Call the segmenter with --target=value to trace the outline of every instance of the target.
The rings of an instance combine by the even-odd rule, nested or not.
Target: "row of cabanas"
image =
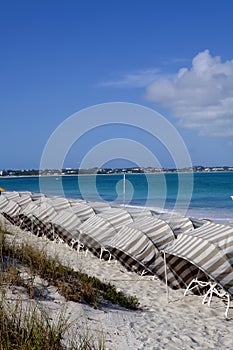
[[[157,212],[147,209],[141,209],[113,207],[106,203],[96,203],[80,200],[52,197],[30,193],[11,192],[0,196],[0,211],[10,222],[30,231],[39,236],[45,235],[50,239],[60,239],[76,249],[84,248],[89,250],[96,255],[106,258],[113,257],[122,263],[127,269],[140,273],[145,273],[157,276],[173,288],[186,288],[195,277],[204,281],[210,279],[220,286],[231,296],[233,295],[233,227],[214,223],[207,220],[196,220],[181,216]]]

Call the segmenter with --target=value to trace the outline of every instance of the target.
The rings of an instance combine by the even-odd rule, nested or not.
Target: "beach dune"
[[[189,293],[184,297],[184,290],[169,290],[169,303],[167,299],[165,284],[157,279],[153,279],[149,276],[140,276],[135,273],[127,271],[120,263],[108,262],[99,259],[91,254],[78,253],[64,244],[52,242],[45,238],[39,238],[10,224],[1,216],[1,222],[6,228],[9,233],[6,238],[18,242],[28,242],[44,249],[52,256],[58,256],[62,263],[97,277],[104,281],[110,282],[118,288],[128,294],[137,296],[140,303],[140,309],[136,311],[129,311],[113,305],[102,305],[99,309],[94,309],[89,305],[65,301],[57,292],[51,289],[53,296],[40,302],[51,312],[51,317],[55,316],[60,309],[66,305],[66,311],[71,320],[76,320],[80,326],[87,327],[96,338],[104,336],[106,349],[113,350],[137,349],[158,350],[164,349],[168,350],[193,349],[219,349],[232,350],[233,346],[232,333],[233,311],[232,306],[229,311],[229,320],[224,319],[225,304],[218,297],[213,297],[210,307],[201,304],[203,297]],[[73,333],[77,332],[77,328],[73,328]]]

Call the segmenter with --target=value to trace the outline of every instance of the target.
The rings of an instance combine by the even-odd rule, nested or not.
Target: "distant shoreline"
[[[46,177],[50,178],[55,177],[68,177],[89,176],[94,176],[98,175],[102,176],[117,175],[151,175],[172,174],[197,174],[204,173],[206,174],[217,173],[221,174],[226,173],[233,173],[233,170],[227,170],[225,171],[195,171],[191,172],[185,171],[168,171],[154,172],[134,173],[123,173],[125,172],[119,173],[113,173],[107,174],[105,173],[101,174],[97,173],[91,174],[85,173],[87,174],[61,174],[41,175],[14,175],[0,176],[0,181],[1,179],[18,178],[38,178],[42,177],[42,178]]]

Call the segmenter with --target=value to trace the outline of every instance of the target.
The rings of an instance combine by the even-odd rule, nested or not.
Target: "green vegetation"
[[[138,309],[138,301],[136,297],[128,296],[121,292],[117,292],[116,287],[110,284],[101,282],[98,278],[76,271],[69,267],[63,266],[57,258],[48,257],[45,251],[39,249],[28,244],[18,245],[6,242],[6,232],[0,228],[0,329],[0,350],[24,350],[28,349],[39,350],[63,350],[67,349],[63,342],[63,337],[70,327],[69,321],[62,312],[59,316],[57,322],[52,322],[46,311],[42,309],[39,303],[35,301],[35,298],[42,297],[42,292],[35,288],[34,280],[37,275],[49,284],[56,287],[61,295],[67,300],[78,302],[86,302],[96,307],[103,301],[117,304],[130,309]],[[102,335],[97,341],[89,335],[87,330],[77,330],[76,338],[79,333],[79,339],[78,344],[71,340],[68,349],[78,350],[97,349],[101,350],[105,348]],[[22,301],[14,301],[9,304],[6,297],[7,289],[17,286],[23,289],[29,298],[26,309]],[[26,272],[27,278],[23,277],[22,271]]]
[[[21,300],[9,305],[3,292],[0,299],[0,349],[3,350],[30,350],[61,350],[66,349],[62,343],[62,336],[67,329],[68,325],[68,321],[61,312],[58,321],[55,323],[50,323],[48,314],[43,309],[39,309],[37,305],[29,304],[25,309]]]
[[[112,303],[131,309],[137,309],[138,305],[138,301],[136,297],[131,296],[127,296],[122,292],[117,292],[116,287],[108,283],[101,282],[98,278],[76,271],[69,267],[63,266],[59,260],[55,258],[48,257],[45,252],[37,249],[28,244],[24,244],[20,246],[9,245],[3,237],[0,246],[0,258],[6,257],[11,260],[19,263],[28,268],[32,276],[38,275],[43,279],[47,281],[52,285],[57,287],[61,295],[63,295],[66,300],[77,302],[86,302],[96,307],[97,307],[99,302],[103,299]],[[15,266],[13,266],[12,271],[11,278],[13,278],[13,282],[18,285],[22,285],[22,280],[19,276],[19,272]],[[10,268],[8,264],[8,269]]]

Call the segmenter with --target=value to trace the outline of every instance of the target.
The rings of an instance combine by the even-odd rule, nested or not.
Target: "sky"
[[[0,0],[0,108],[1,128],[0,169],[38,169],[44,148],[52,133],[71,115],[89,107],[105,103],[116,102],[134,103],[159,112],[180,134],[189,153],[193,165],[216,166],[233,165],[233,41],[233,2],[229,0],[175,0],[68,0],[33,0]],[[166,150],[166,145],[162,145],[143,130],[123,125],[107,125],[87,132],[71,146],[64,160],[64,167],[78,167],[87,153],[100,143],[112,139],[131,139],[152,151],[161,167],[174,167],[173,155]],[[155,166],[150,161],[139,164],[132,159],[122,160],[121,153],[110,161],[104,165],[124,166],[128,165]],[[100,166],[97,155],[89,162],[91,166]],[[111,143],[106,143],[107,147],[111,149]]]

